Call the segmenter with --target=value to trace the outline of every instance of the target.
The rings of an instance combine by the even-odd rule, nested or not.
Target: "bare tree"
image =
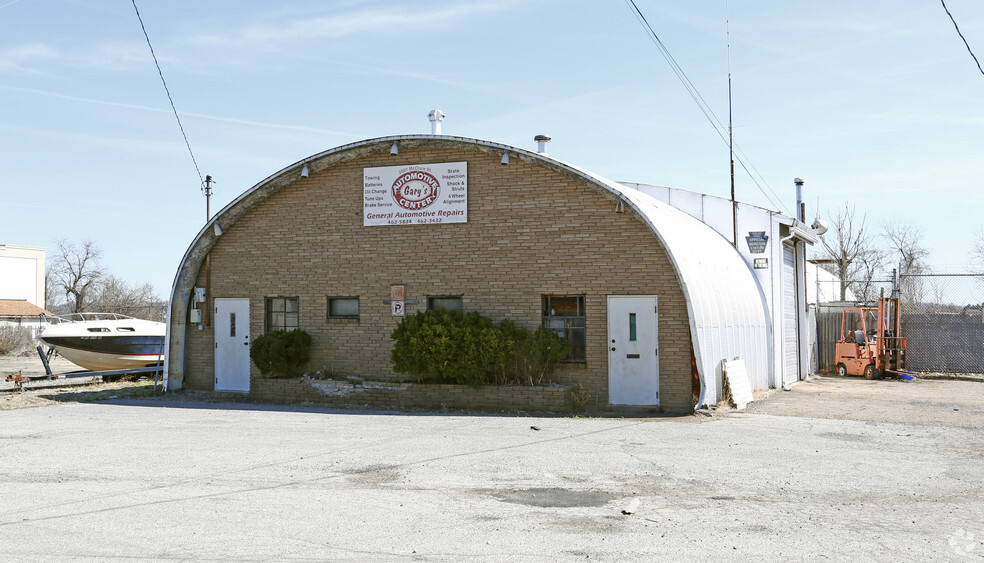
[[[107,274],[101,280],[97,294],[93,299],[92,308],[101,312],[116,313],[153,320],[159,320],[162,307],[160,299],[155,295],[153,286],[149,283],[139,284],[131,284],[111,274]]]
[[[899,274],[904,275],[911,275],[925,273],[927,265],[926,261],[930,252],[921,245],[922,232],[918,227],[898,222],[890,222],[883,226],[884,234],[889,244],[889,250],[899,261]]]
[[[919,303],[924,300],[922,279],[917,276],[926,272],[929,251],[920,245],[922,234],[920,228],[910,225],[891,221],[883,226],[883,231],[888,243],[890,257],[898,260],[898,271],[900,278],[900,289],[903,300],[909,303]]]
[[[856,217],[854,207],[846,203],[832,215],[828,215],[830,220],[830,228],[825,236],[821,240],[822,246],[821,253],[824,259],[830,266],[829,270],[840,278],[840,301],[846,300],[847,290],[853,280],[857,282],[855,286],[860,294],[868,294],[875,272],[880,268],[882,256],[872,242],[872,238],[865,223],[866,216]],[[857,297],[864,299],[861,295]]]
[[[46,292],[46,302],[58,293],[64,293],[66,302],[61,311],[48,307],[57,312],[79,313],[84,312],[99,312],[118,313],[151,320],[162,320],[166,305],[155,293],[151,283],[131,284],[111,274],[99,261],[101,250],[91,241],[83,241],[77,244],[62,239],[57,242],[57,255],[47,271]]]
[[[74,313],[87,311],[93,300],[99,281],[103,275],[103,271],[99,261],[101,250],[91,241],[83,241],[77,245],[64,239],[57,241],[58,248],[56,258],[50,270],[55,286],[64,293],[69,311]]]
[[[984,227],[982,227],[976,235],[976,239],[970,252],[971,264],[976,267],[984,269]]]
[[[58,306],[56,300],[59,289],[56,284],[54,271],[50,263],[46,268],[45,276],[44,297],[46,310],[54,312]]]
[[[879,297],[879,290],[881,286],[875,281],[875,277],[884,273],[886,257],[886,253],[882,250],[877,248],[871,248],[864,253],[864,258],[859,261],[859,265],[854,274],[850,284],[857,300],[864,302],[871,302]]]

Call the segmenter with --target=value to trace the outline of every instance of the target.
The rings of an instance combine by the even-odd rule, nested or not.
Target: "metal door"
[[[240,298],[216,298],[214,302],[215,353],[214,358],[215,391],[249,392],[250,380],[250,361],[249,300]]]
[[[782,312],[783,374],[782,379],[783,385],[799,381],[799,345],[797,290],[794,248],[783,244],[782,293]]]
[[[657,296],[608,296],[609,403],[620,405],[659,405],[658,328]]]

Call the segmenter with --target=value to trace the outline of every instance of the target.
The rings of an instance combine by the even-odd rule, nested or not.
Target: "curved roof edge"
[[[337,163],[388,150],[390,143],[431,143],[466,144],[490,151],[508,151],[523,160],[532,161],[600,187],[635,210],[662,243],[681,283],[689,313],[692,344],[703,389],[700,405],[717,403],[722,396],[721,361],[744,357],[748,374],[770,369],[768,350],[769,322],[765,300],[750,268],[730,243],[710,227],[687,214],[644,193],[540,153],[504,144],[463,137],[439,135],[398,135],[365,140],[336,147],[297,161],[257,183],[223,208],[203,227],[184,254],[171,289],[165,368],[165,389],[180,389],[183,384],[187,311],[194,282],[201,264],[218,237],[215,227],[226,229],[250,209],[280,189],[296,181],[306,164],[311,174]]]

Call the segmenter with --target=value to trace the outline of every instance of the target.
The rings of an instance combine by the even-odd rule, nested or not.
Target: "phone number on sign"
[[[406,219],[388,220],[386,223],[390,225],[423,224],[429,224],[440,223],[444,222],[444,218],[420,218],[416,219]]]

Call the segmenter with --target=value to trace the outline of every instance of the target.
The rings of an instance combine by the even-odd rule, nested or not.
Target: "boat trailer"
[[[103,379],[117,377],[155,373],[154,384],[156,389],[160,376],[163,372],[163,366],[160,362],[157,366],[117,370],[99,371],[82,370],[58,374],[53,372],[50,366],[49,361],[51,350],[46,354],[41,346],[36,347],[47,375],[39,376],[26,376],[19,373],[6,376],[6,382],[14,382],[16,389],[23,391],[25,383],[33,381],[64,379],[82,377],[103,377]]]

